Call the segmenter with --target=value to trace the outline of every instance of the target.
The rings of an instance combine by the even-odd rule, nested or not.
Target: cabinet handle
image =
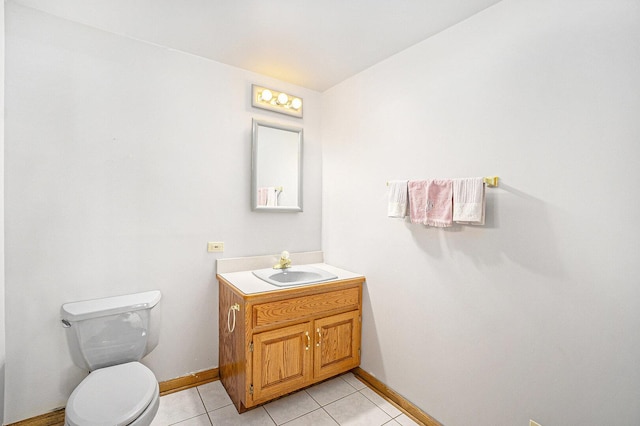
[[[321,344],[322,335],[321,334],[320,328],[317,328],[316,332],[317,332],[318,337],[318,341],[317,341],[316,345],[318,348]]]
[[[236,311],[240,311],[240,304],[236,303],[230,307],[228,311],[227,324],[227,328],[229,332],[233,332],[235,330],[236,322]],[[231,314],[233,311],[233,324],[231,324]]]
[[[306,345],[305,350],[309,351],[311,344],[311,340],[308,330],[305,334],[307,338],[307,347]]]

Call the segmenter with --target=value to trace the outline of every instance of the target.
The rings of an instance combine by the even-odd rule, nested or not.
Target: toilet
[[[61,310],[62,323],[66,330],[69,348],[74,364],[91,372],[74,390],[68,400],[65,410],[65,426],[149,426],[159,409],[159,386],[153,372],[139,361],[157,346],[160,322],[160,290],[140,293],[63,304]]]

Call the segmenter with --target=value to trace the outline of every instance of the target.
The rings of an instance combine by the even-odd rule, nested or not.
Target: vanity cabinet
[[[219,288],[219,332],[220,338],[219,369],[221,380],[239,412],[347,371],[360,365],[360,350],[363,277],[283,289],[254,294],[245,294],[218,274]]]

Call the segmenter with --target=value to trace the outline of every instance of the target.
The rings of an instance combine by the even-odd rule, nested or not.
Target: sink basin
[[[292,286],[316,283],[332,280],[337,278],[337,276],[322,269],[306,265],[297,265],[283,270],[270,268],[253,271],[253,274],[257,277],[270,284],[281,287]]]

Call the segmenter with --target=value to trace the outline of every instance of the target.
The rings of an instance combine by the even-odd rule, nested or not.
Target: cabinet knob
[[[305,350],[309,351],[311,344],[311,340],[308,330],[305,334],[307,338],[307,344],[305,348]]]

